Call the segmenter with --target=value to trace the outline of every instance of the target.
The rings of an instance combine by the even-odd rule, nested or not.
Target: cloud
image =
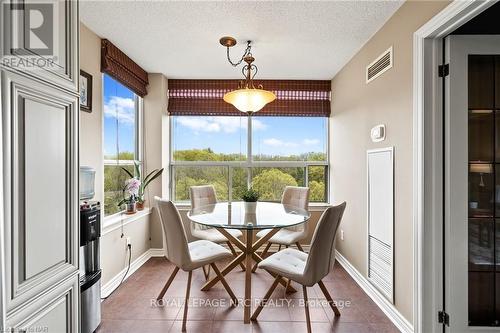
[[[234,133],[242,129],[247,129],[247,119],[243,117],[210,117],[212,116],[202,117],[180,116],[177,119],[177,123],[184,127],[186,127],[196,132],[202,132],[217,133],[221,132],[226,133]],[[253,119],[252,126],[254,130],[264,130],[267,126],[259,120]]]
[[[266,146],[267,145],[275,147],[295,147],[299,146],[295,143],[291,142],[287,142],[274,138],[267,138],[269,139],[264,139],[263,142]]]
[[[125,98],[116,96],[112,96],[107,103],[104,104],[104,113],[105,117],[118,119],[122,123],[133,124],[135,120],[135,101],[130,98]]]
[[[304,139],[302,143],[305,145],[316,145],[320,143],[320,140],[316,139],[306,139],[308,138]]]
[[[316,139],[307,139],[307,138],[303,140],[299,143],[287,141],[279,140],[281,139],[271,138],[267,138],[269,139],[264,139],[263,142],[266,145],[276,147],[297,147],[301,145],[306,145],[310,146],[312,145],[316,145],[320,143],[320,140]]]

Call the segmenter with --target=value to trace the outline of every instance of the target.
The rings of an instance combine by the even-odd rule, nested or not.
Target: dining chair
[[[234,257],[238,256],[233,246],[229,240],[216,229],[191,222],[190,227],[191,235],[199,239],[206,240],[219,244],[226,243]],[[213,185],[203,185],[201,186],[190,186],[190,192],[191,208],[195,209],[200,207],[217,203],[216,191]],[[234,237],[238,238],[242,236],[242,231],[235,229],[226,229],[226,231]],[[203,266],[203,271],[206,279],[208,280],[210,273],[210,266],[208,266],[206,270]],[[245,265],[240,264],[241,268],[245,271]]]
[[[296,282],[302,285],[307,326],[307,332],[311,333],[311,327],[307,293],[306,287],[312,287],[317,283],[322,291],[335,315],[340,317],[340,313],[331,296],[321,280],[329,273],[334,261],[332,257],[334,249],[334,239],[344,211],[346,206],[345,202],[339,205],[327,208],[322,214],[314,232],[309,253],[304,252],[290,248],[285,249],[274,254],[265,259],[258,264],[259,268],[267,270],[277,275],[273,283],[259,304],[252,316],[251,320],[255,321],[265,305],[268,301],[281,278],[287,278]]]
[[[302,225],[283,228],[270,238],[264,250],[261,255],[264,259],[272,244],[278,244],[280,251],[282,246],[288,247],[295,244],[299,250],[303,251],[300,241],[304,240],[307,236],[307,224],[302,224]],[[309,187],[286,186],[284,190],[281,201],[282,204],[300,208],[307,210],[309,203]],[[258,231],[257,237],[262,238],[271,230],[269,229]],[[257,264],[256,263],[251,271],[255,272],[257,268]]]
[[[184,227],[179,213],[174,204],[170,201],[155,197],[155,199],[165,239],[166,249],[166,258],[175,265],[174,270],[168,279],[157,298],[158,301],[162,300],[164,296],[180,268],[188,273],[188,279],[187,284],[182,327],[182,331],[186,331],[186,322],[190,292],[192,275],[192,270],[202,267],[206,265],[210,265],[216,274],[233,301],[233,305],[237,304],[236,297],[214,262],[232,257],[232,253],[220,245],[210,241],[204,240],[199,240],[188,243]]]

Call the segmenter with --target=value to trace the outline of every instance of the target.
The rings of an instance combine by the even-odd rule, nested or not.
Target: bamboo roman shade
[[[264,89],[272,91],[276,94],[277,98],[274,102],[267,104],[263,109],[255,114],[259,116],[295,116],[318,117],[329,117],[330,110],[331,81],[325,80],[255,80],[256,85],[262,84]],[[170,115],[198,116],[202,115],[221,116],[246,116],[246,114],[237,110],[234,106],[223,101],[224,93],[234,90],[238,87],[238,80],[168,80],[168,110]]]
[[[139,96],[144,97],[147,93],[146,87],[148,84],[148,73],[144,70],[124,53],[107,39],[101,39],[101,72],[109,74],[117,80],[132,90]]]

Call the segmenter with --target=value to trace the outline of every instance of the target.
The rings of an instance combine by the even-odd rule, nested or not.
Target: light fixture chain
[[[244,53],[239,61],[235,63],[231,60],[230,55],[229,47],[226,47],[227,51],[227,58],[230,64],[234,67],[236,67],[241,64],[244,59],[247,55],[251,55],[251,41],[247,41],[247,46],[244,52]]]

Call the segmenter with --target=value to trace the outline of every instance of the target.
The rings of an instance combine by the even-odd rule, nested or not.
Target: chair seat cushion
[[[279,230],[276,234],[271,237],[268,241],[272,243],[290,246],[304,239],[306,234],[302,231],[296,231],[283,228]],[[257,237],[261,238],[268,234],[272,229],[266,229],[258,232]]]
[[[214,228],[209,228],[207,229],[193,229],[191,230],[192,236],[193,236],[202,240],[205,240],[217,243],[224,243],[228,241],[229,240],[216,229]],[[233,237],[238,238],[242,236],[242,232],[240,230],[234,229],[224,229],[229,233],[233,236]]]
[[[304,272],[308,256],[308,254],[294,249],[289,248],[278,252],[270,256],[259,263],[258,267],[275,273],[281,276],[292,280],[304,285],[310,285],[309,281],[305,281]]]
[[[189,243],[188,245],[191,261],[190,267],[183,267],[184,270],[190,270],[195,269],[200,267],[214,262],[220,260],[227,258],[232,257],[232,253],[220,245],[206,240],[200,240]]]

